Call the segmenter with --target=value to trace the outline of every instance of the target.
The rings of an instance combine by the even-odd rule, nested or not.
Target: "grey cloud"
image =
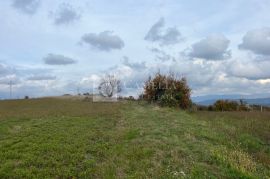
[[[249,50],[255,53],[255,54],[264,55],[270,55],[270,28],[264,28],[260,29],[252,30],[248,32],[247,32],[245,36],[243,38],[243,42],[239,45],[239,49],[248,50]]]
[[[227,59],[231,57],[231,53],[232,52],[228,51],[228,48],[230,41],[227,39],[222,35],[213,35],[209,36],[192,45],[192,49],[189,55],[193,58],[200,58],[208,60],[220,60]]]
[[[80,15],[71,5],[64,3],[60,5],[58,10],[54,15],[54,22],[56,25],[69,24],[73,22],[75,22],[75,21],[80,19]]]
[[[76,60],[73,59],[62,55],[52,54],[48,54],[47,57],[46,57],[43,59],[45,63],[45,64],[50,65],[67,65],[76,63]]]
[[[30,15],[35,13],[38,8],[40,4],[40,0],[14,0],[12,6],[22,12],[27,14],[31,14]]]
[[[161,46],[162,45],[170,45],[175,44],[183,40],[180,33],[177,28],[173,27],[167,28],[165,31],[165,22],[164,18],[160,18],[158,22],[157,22],[151,27],[149,31],[146,35],[144,39],[148,41],[155,42],[159,42]]]
[[[123,48],[125,44],[124,43],[122,39],[118,36],[117,35],[113,35],[113,32],[111,31],[105,31],[98,34],[92,33],[84,34],[81,40],[85,43],[90,45],[90,46],[100,50],[103,51],[110,51],[116,49],[120,50],[121,49]]]
[[[27,80],[34,81],[38,81],[51,80],[55,80],[56,78],[56,76],[44,75],[38,75],[36,76],[32,76],[27,79]]]

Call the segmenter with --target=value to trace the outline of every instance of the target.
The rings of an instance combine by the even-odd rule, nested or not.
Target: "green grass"
[[[78,100],[56,99],[47,99],[4,101],[0,101],[0,178],[270,178],[270,113],[242,112],[204,112],[190,113],[174,109],[164,108],[136,102],[102,103],[83,102]]]

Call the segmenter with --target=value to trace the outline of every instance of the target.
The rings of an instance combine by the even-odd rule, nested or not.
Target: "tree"
[[[100,83],[98,87],[99,93],[101,95],[104,97],[112,97],[116,94],[120,92],[121,92],[121,84],[120,80],[119,80],[113,75],[107,75],[103,78],[102,78]]]
[[[187,80],[184,78],[178,78],[173,74],[167,75],[163,75],[159,73],[157,73],[152,80],[151,76],[145,83],[144,90],[144,99],[151,102],[156,102],[161,105],[164,106],[175,107],[179,107],[183,109],[187,109],[191,105],[191,101],[190,96],[191,90],[187,84]]]

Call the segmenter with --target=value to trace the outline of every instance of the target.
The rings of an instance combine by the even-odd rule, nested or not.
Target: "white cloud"
[[[5,75],[7,76],[0,77],[0,84],[3,85],[17,84],[20,83],[20,80],[16,74],[13,74],[9,75]]]
[[[270,70],[269,72],[270,66],[270,62],[268,61],[264,61],[245,60],[241,61],[234,61],[228,65],[228,73],[229,73],[234,76],[251,80],[270,79]]]

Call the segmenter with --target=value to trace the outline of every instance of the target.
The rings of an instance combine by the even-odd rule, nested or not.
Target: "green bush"
[[[165,93],[165,94],[160,97],[159,100],[159,104],[162,106],[174,107],[177,106],[177,100],[170,94]]]

